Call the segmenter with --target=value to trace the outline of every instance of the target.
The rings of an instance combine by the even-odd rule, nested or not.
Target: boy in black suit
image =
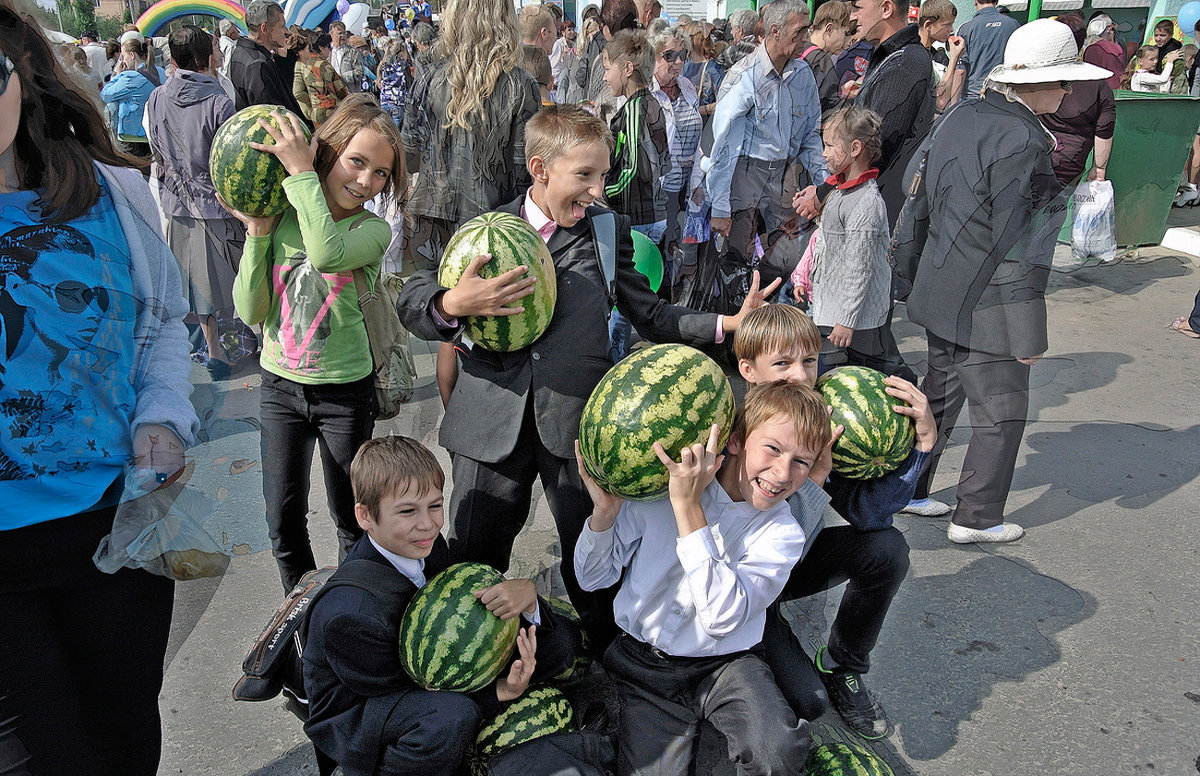
[[[698,345],[723,341],[749,310],[761,305],[777,283],[759,292],[757,275],[743,308],[733,317],[699,313],[661,301],[634,267],[629,218],[614,213],[604,217],[615,219],[615,277],[612,296],[601,265],[597,221],[609,211],[595,204],[602,195],[614,139],[605,123],[575,105],[547,106],[527,122],[525,153],[533,184],[527,194],[498,210],[521,216],[542,234],[554,260],[558,293],[554,317],[543,335],[530,346],[511,353],[494,353],[475,347],[462,366],[443,419],[438,442],[454,454],[450,559],[484,562],[502,571],[507,570],[513,542],[528,517],[534,479],[540,476],[560,539],[563,581],[597,652],[615,635],[610,593],[585,593],[578,587],[571,561],[577,539],[593,506],[574,463],[574,444],[584,403],[612,363],[608,353],[608,316],[614,304],[647,340]],[[511,315],[522,311],[519,300],[531,293],[533,283],[523,266],[485,281],[478,271],[491,257],[479,255],[453,290],[438,286],[434,270],[418,272],[407,283],[396,306],[406,329],[427,340],[453,341],[461,332],[460,317],[471,315]]]
[[[452,773],[459,765],[481,719],[498,713],[501,703],[520,697],[532,680],[555,676],[574,660],[580,635],[570,622],[553,614],[537,597],[529,580],[511,580],[475,593],[502,620],[521,615],[530,626],[519,631],[516,659],[494,684],[470,695],[421,690],[405,672],[399,660],[399,624],[408,603],[424,583],[448,565],[446,542],[441,538],[443,472],[431,452],[413,439],[395,436],[370,440],[361,447],[351,466],[357,521],[365,532],[331,582],[353,561],[377,563],[384,569],[374,592],[346,584],[329,589],[312,608],[303,659],[304,684],[311,704],[305,730],[317,749],[341,765],[347,775],[394,774],[433,776]]]

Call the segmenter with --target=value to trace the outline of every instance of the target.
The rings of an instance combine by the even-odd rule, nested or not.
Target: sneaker
[[[880,703],[864,685],[860,674],[840,667],[829,670],[822,667],[822,658],[827,648],[823,645],[817,653],[816,664],[820,677],[829,695],[832,705],[851,728],[866,739],[873,740],[884,738],[892,732],[893,728]]]
[[[927,498],[923,499],[914,499],[900,512],[904,514],[910,514],[927,517],[939,517],[948,514],[952,511],[952,507],[948,504],[934,499]]]
[[[1195,205],[1200,203],[1200,192],[1194,184],[1185,184],[1179,191],[1173,203],[1173,207],[1182,207]]]
[[[1020,539],[1024,534],[1024,530],[1020,525],[1005,522],[1000,525],[998,530],[981,530],[964,527],[951,523],[948,528],[947,534],[950,541],[961,544],[976,543],[1001,543],[1010,542]]]

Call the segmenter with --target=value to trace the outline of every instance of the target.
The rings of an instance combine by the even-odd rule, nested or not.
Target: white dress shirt
[[[426,580],[424,573],[424,559],[416,559],[400,556],[384,548],[368,535],[370,541],[377,551],[395,567],[397,571],[410,580],[419,589],[425,586]]]
[[[733,502],[716,479],[704,491],[701,502],[708,525],[680,539],[669,498],[649,503],[625,502],[610,530],[596,533],[586,524],[576,547],[574,562],[579,583],[584,590],[595,590],[616,584],[625,568],[626,572],[614,602],[615,624],[634,637],[672,656],[705,657],[735,653],[757,646],[762,640],[767,607],[776,600],[804,549],[805,537],[785,501],[764,512],[745,502]]]

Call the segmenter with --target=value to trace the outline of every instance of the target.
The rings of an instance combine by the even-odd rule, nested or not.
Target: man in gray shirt
[[[965,96],[976,97],[980,95],[985,78],[996,66],[1002,63],[1006,44],[1013,31],[1021,26],[1017,20],[999,11],[996,0],[975,0],[976,13],[973,18],[960,27],[958,33],[965,41],[965,53],[960,59],[951,90],[951,95],[962,95],[962,80],[966,80]]]

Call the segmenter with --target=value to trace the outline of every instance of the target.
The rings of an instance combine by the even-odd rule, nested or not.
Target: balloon
[[[1197,21],[1200,21],[1200,2],[1194,0],[1180,7],[1177,18],[1177,22],[1185,39],[1186,37],[1195,35],[1194,29]]]
[[[338,13],[344,17],[349,10],[350,6],[349,0],[337,0],[336,7]]]
[[[393,19],[389,17],[385,19],[385,27],[388,31],[395,29],[395,23]]]
[[[348,10],[342,14],[342,19],[346,26],[350,34],[363,36],[369,10],[369,6],[365,3],[354,3],[349,5]],[[340,0],[344,2],[347,0]]]
[[[634,248],[633,257],[635,268],[648,279],[652,291],[657,292],[662,284],[664,268],[661,254],[656,245],[647,237],[634,229],[632,233]]]

